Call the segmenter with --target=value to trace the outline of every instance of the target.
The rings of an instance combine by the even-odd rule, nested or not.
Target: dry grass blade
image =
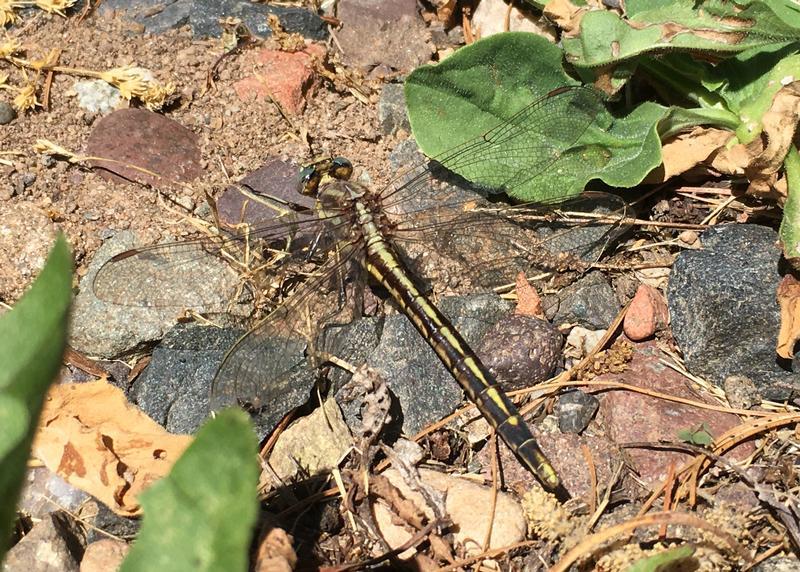
[[[752,562],[752,557],[746,549],[729,534],[698,517],[687,513],[667,512],[665,513],[658,513],[637,517],[617,525],[609,527],[587,537],[569,551],[551,568],[549,572],[565,572],[581,558],[592,554],[595,550],[619,535],[632,532],[639,527],[650,526],[659,526],[663,524],[680,524],[709,531],[721,540],[738,555],[740,559],[748,563]]]

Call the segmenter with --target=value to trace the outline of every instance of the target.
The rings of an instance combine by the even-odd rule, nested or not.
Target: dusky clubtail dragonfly
[[[97,273],[92,287],[99,298],[119,304],[150,306],[198,305],[208,310],[208,293],[203,291],[202,276],[194,280],[184,302],[165,298],[164,292],[175,292],[175,288],[162,286],[171,280],[175,266],[192,261],[208,253],[220,254],[255,238],[270,246],[272,265],[264,270],[274,276],[290,262],[306,262],[312,258],[320,264],[291,296],[238,341],[227,354],[212,384],[211,409],[234,404],[263,405],[264,387],[291,374],[278,364],[280,355],[264,350],[266,338],[277,336],[287,339],[286,346],[302,344],[311,309],[322,300],[330,307],[340,307],[342,287],[353,269],[363,277],[365,271],[385,288],[503,440],[546,489],[567,496],[556,473],[514,405],[482,362],[405,270],[402,246],[437,245],[470,267],[455,280],[468,280],[474,288],[487,288],[512,279],[516,271],[530,268],[543,239],[531,232],[542,224],[542,205],[524,204],[500,207],[441,179],[445,173],[456,172],[464,179],[481,181],[478,192],[506,192],[549,169],[562,168],[581,158],[581,148],[575,144],[592,123],[601,96],[589,87],[560,88],[533,102],[494,129],[412,169],[378,192],[348,180],[353,167],[342,159],[324,161],[303,172],[301,192],[317,198],[313,216],[296,204],[290,211],[298,216],[227,238],[207,238],[128,250],[110,259]],[[608,219],[624,220],[624,203],[604,195],[617,209],[605,208],[600,234],[574,248],[592,250],[615,226]],[[477,253],[470,240],[486,240],[499,247],[487,262],[470,260]],[[556,205],[563,210],[591,210],[598,198],[582,196]],[[304,229],[313,229],[314,240],[298,241],[301,246],[293,250],[287,237]],[[554,222],[553,205],[547,205],[547,220]],[[319,184],[325,175],[334,177],[329,183]],[[594,218],[580,221],[591,225]]]

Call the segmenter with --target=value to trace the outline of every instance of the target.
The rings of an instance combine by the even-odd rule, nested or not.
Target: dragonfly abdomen
[[[401,310],[410,320],[465,391],[483,415],[522,462],[542,483],[545,488],[561,497],[567,496],[555,471],[539,447],[515,406],[499,386],[496,380],[449,321],[427,297],[419,291],[405,269],[391,244],[380,234],[369,216],[362,219],[367,223],[361,227],[366,239],[366,251],[365,263],[368,272],[386,288]]]

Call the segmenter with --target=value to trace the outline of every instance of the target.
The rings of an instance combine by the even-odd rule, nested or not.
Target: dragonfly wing
[[[437,208],[429,213],[405,219],[394,232],[393,240],[417,263],[416,270],[426,277],[435,278],[455,288],[490,289],[513,281],[516,273],[534,268],[549,270],[567,268],[580,270],[594,263],[608,246],[626,227],[626,210],[624,201],[612,194],[592,193],[554,204],[500,206],[472,196],[460,205],[454,200],[447,201],[449,209]]]
[[[277,421],[292,409],[306,402],[317,379],[316,362],[306,357],[306,348],[321,334],[325,321],[338,322],[340,314],[340,290],[343,278],[353,268],[359,267],[360,243],[353,242],[341,248],[342,256],[332,257],[285,302],[247,333],[229,350],[212,383],[210,406],[214,411],[230,406],[238,406],[259,413],[265,433],[271,431]]]

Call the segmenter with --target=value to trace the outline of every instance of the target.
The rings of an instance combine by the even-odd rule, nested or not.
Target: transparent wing
[[[333,244],[314,244],[315,238],[326,221],[320,218],[290,219],[279,217],[275,222],[255,230],[226,236],[208,236],[197,239],[162,244],[128,250],[109,259],[99,270],[91,285],[96,296],[102,300],[123,306],[189,308],[207,312],[221,312],[230,308],[233,293],[240,282],[240,278],[258,267],[266,281],[275,277],[292,263],[302,262],[312,248],[320,256]]]
[[[320,324],[327,321],[340,321],[342,314],[351,315],[351,310],[343,304],[342,289],[352,271],[360,272],[363,240],[355,239],[347,243],[339,243],[336,256],[331,256],[291,297],[248,332],[229,350],[213,381],[210,404],[213,410],[235,405],[266,409],[278,418],[307,399],[315,378],[314,370],[305,359],[305,350],[308,344],[320,334]]]
[[[531,103],[509,119],[483,135],[462,144],[409,170],[393,181],[381,192],[382,202],[386,208],[410,211],[400,205],[408,200],[412,201],[418,190],[429,187],[431,179],[437,179],[447,172],[453,173],[489,193],[509,193],[535,178],[568,168],[572,163],[585,165],[587,161],[605,163],[609,158],[607,150],[596,147],[576,147],[576,143],[596,120],[598,112],[602,108],[603,96],[591,87],[575,86],[558,89]],[[448,207],[448,197],[441,197],[440,205],[444,208]],[[551,197],[564,196],[554,187]]]

